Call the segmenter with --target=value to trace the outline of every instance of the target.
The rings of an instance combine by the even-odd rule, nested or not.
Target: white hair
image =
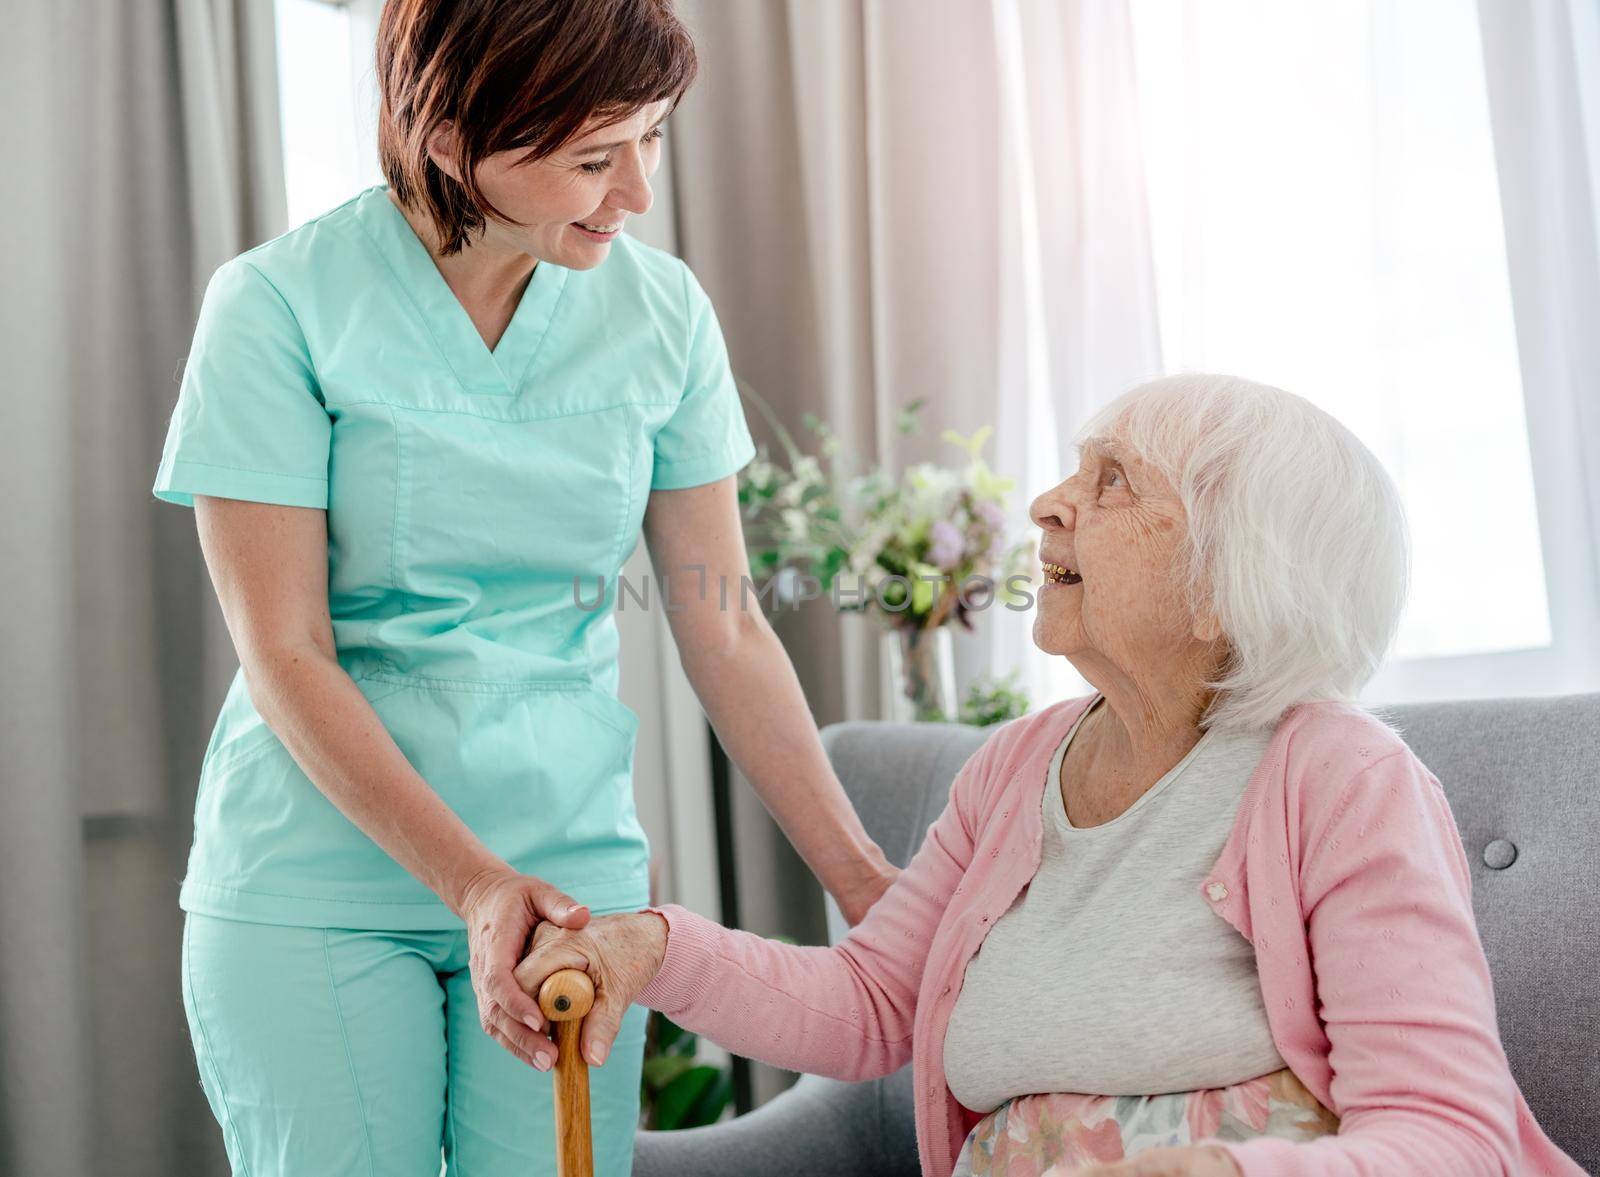
[[[1201,727],[1269,729],[1294,705],[1316,701],[1353,702],[1378,667],[1395,636],[1410,576],[1406,523],[1397,489],[1379,461],[1345,426],[1308,401],[1282,390],[1226,375],[1182,374],[1136,386],[1096,414],[1080,431],[1080,444],[1112,439],[1163,473],[1175,487],[1188,519],[1183,590],[1193,615],[1214,614],[1231,649]]]

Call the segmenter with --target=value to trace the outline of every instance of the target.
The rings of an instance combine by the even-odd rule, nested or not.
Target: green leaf
[[[975,463],[972,475],[974,493],[982,499],[999,503],[1003,503],[1016,484],[1014,479],[997,475],[981,463]]]
[[[668,1048],[686,1033],[683,1029],[659,1011],[651,1011],[656,1023],[656,1044],[663,1050]]]
[[[932,609],[937,593],[943,589],[943,584],[935,584],[934,580],[942,575],[941,570],[929,564],[913,561],[910,571],[912,578],[912,612],[917,615],[924,615]]]
[[[642,1075],[648,1087],[654,1090],[662,1090],[695,1065],[693,1057],[675,1053],[655,1056],[647,1059],[642,1063]]]
[[[831,586],[835,579],[848,563],[848,553],[841,548],[833,548],[819,566],[818,578],[825,585]],[[851,592],[855,592],[856,586],[848,586]]]
[[[919,423],[917,414],[925,403],[925,398],[918,398],[910,403],[901,410],[898,416],[898,430],[901,434],[908,435],[916,431]]]
[[[732,1071],[730,1067],[719,1072],[715,1082],[708,1086],[683,1117],[682,1127],[701,1127],[716,1123],[721,1117],[723,1112],[732,1100],[733,1092]]]
[[[711,1066],[695,1066],[679,1076],[659,1092],[655,1105],[655,1126],[657,1130],[672,1130],[683,1126],[687,1113],[717,1079],[718,1069]]]

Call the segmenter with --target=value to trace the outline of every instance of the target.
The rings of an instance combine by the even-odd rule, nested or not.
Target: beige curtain
[[[149,490],[204,280],[220,261],[284,228],[271,4],[248,0],[66,0],[13,7],[0,57],[10,119],[7,158],[28,163],[0,197],[8,233],[2,320],[9,373],[0,432],[6,495],[5,657],[0,667],[3,791],[0,795],[0,1172],[52,1177],[225,1173],[220,1137],[198,1086],[179,997],[177,885],[188,843],[193,789],[210,722],[236,664],[197,549],[192,515],[154,502]]]
[[[1073,427],[1122,388],[1160,369],[1153,278],[1138,156],[1129,20],[1124,0],[680,0],[679,9],[694,32],[703,70],[671,129],[680,250],[705,285],[720,315],[736,373],[777,407],[792,432],[808,410],[831,422],[851,451],[897,464],[952,455],[937,439],[941,430],[996,426],[988,458],[1020,483],[1013,505],[1020,530],[1030,497],[1060,478]],[[815,602],[777,620],[819,722],[878,717],[878,636],[868,621]],[[734,788],[743,926],[812,943],[825,939],[819,890],[748,787]],[[957,635],[958,678],[1018,669],[1040,704],[1073,688],[1066,674],[1032,649],[1028,614],[991,610],[973,635]],[[918,397],[926,400],[923,435],[905,439],[893,427],[900,408]],[[782,1081],[763,1074],[758,1096]],[[769,436],[752,412],[757,440]]]

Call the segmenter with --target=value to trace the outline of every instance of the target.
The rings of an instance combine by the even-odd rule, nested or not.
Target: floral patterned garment
[[[979,1122],[967,1136],[951,1177],[1060,1177],[1083,1163],[1119,1160],[1149,1148],[1192,1144],[1208,1137],[1231,1141],[1267,1135],[1301,1142],[1338,1132],[1338,1117],[1320,1104],[1291,1071],[1286,1068],[1227,1087],[1149,1096],[1117,1096],[1066,1094],[1032,1094],[1011,1098]]]

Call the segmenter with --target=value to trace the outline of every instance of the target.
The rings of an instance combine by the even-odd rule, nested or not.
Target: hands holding
[[[539,988],[551,974],[568,967],[586,972],[596,987],[595,1004],[583,1021],[581,1051],[590,1065],[602,1065],[634,997],[653,979],[664,961],[668,929],[666,919],[652,912],[623,913],[592,919],[589,909],[537,877],[519,874],[509,869],[476,878],[464,891],[461,908],[469,932],[471,974],[484,1030],[511,1053],[541,1070],[550,1070],[559,1052],[536,1001]],[[882,860],[861,873],[849,892],[835,895],[846,921],[854,927],[896,879],[901,871]]]
[[[507,868],[478,874],[461,891],[460,911],[467,927],[470,953],[469,968],[483,1029],[504,1048],[531,1065],[547,1071],[554,1063],[555,1050],[536,1000],[520,987],[513,974],[535,928],[581,929],[591,920],[588,908],[542,880]]]
[[[580,1048],[587,1063],[600,1066],[606,1058],[626,1012],[636,996],[658,973],[665,955],[668,925],[664,917],[649,911],[603,916],[578,929],[543,922],[536,928],[528,955],[514,969],[515,984],[536,1010],[535,996],[546,978],[561,969],[573,968],[586,972],[595,986],[595,1004],[583,1019]],[[553,1063],[558,1054],[556,1044],[546,1038],[539,1046]]]
[[[659,970],[664,959],[668,929],[666,919],[652,912],[623,913],[592,919],[588,909],[543,880],[506,869],[474,879],[464,891],[461,908],[469,933],[471,974],[484,1030],[509,1052],[543,1071],[552,1068],[558,1053],[535,997],[548,976],[567,967],[587,972],[596,988],[595,1004],[583,1021],[581,1049],[590,1065],[600,1065],[606,1057],[628,1007]],[[859,922],[900,872],[886,863],[880,871],[862,877],[860,885],[841,898],[840,909],[851,926]]]

